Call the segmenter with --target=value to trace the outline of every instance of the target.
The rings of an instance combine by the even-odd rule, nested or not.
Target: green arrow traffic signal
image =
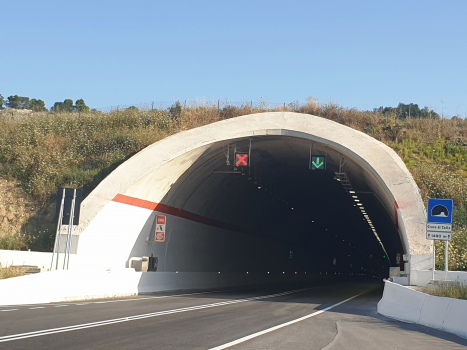
[[[312,156],[312,163],[311,161],[312,166],[312,170],[316,170],[316,169],[320,170],[324,170],[326,168],[325,157],[326,156]]]

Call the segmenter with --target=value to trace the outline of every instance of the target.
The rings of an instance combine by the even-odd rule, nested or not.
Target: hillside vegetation
[[[0,111],[0,249],[26,249],[51,250],[55,226],[53,215],[55,210],[54,195],[58,187],[82,187],[86,195],[108,174],[120,163],[143,148],[177,131],[189,129],[222,120],[248,114],[269,111],[291,111],[315,115],[335,121],[366,133],[393,148],[405,162],[415,178],[425,202],[428,197],[453,198],[455,205],[455,231],[453,240],[450,245],[450,270],[467,270],[467,122],[459,118],[444,119],[428,109],[417,109],[422,117],[412,117],[413,110],[407,105],[409,113],[396,109],[380,108],[373,111],[362,111],[344,108],[334,103],[318,104],[312,97],[307,104],[301,105],[297,103],[271,108],[263,103],[257,106],[247,103],[239,105],[224,104],[220,109],[218,104],[183,108],[179,102],[168,109],[139,109],[134,107],[106,112],[89,111],[79,112],[34,112],[26,114],[9,109]],[[437,268],[444,268],[444,244],[438,244]]]

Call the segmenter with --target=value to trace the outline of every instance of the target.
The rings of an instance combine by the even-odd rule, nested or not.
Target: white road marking
[[[18,311],[20,309],[8,309],[4,310],[0,310],[2,312],[14,311]]]
[[[32,307],[34,308],[29,308],[30,310],[39,309],[43,309],[46,307]]]
[[[220,350],[225,349],[244,342],[254,338],[258,337],[267,333],[272,332],[281,328],[294,324],[323,313],[335,307],[353,299],[365,293],[361,293],[351,297],[347,299],[320,310],[308,315],[299,318],[267,329],[238,339],[234,341],[225,344],[209,349],[210,350]]]
[[[128,299],[110,300],[95,302],[90,301],[86,303],[81,302],[77,303],[69,303],[66,305],[55,305],[50,303],[42,304],[25,304],[17,305],[23,307],[39,305],[58,307],[74,305],[97,304],[102,304],[120,302],[136,301],[141,300],[160,299],[164,298],[177,297],[195,295],[209,294],[240,290],[238,289],[228,289],[226,290],[221,290],[201,292],[170,295],[161,296],[147,297],[136,298]],[[13,306],[12,304],[8,306]],[[13,310],[16,311],[17,309]],[[7,306],[9,305],[4,305]]]
[[[275,294],[233,300],[215,303],[183,308],[138,315],[108,320],[89,323],[57,328],[43,330],[25,333],[3,336],[0,337],[0,343],[5,342],[53,334],[91,328],[125,322],[160,316],[210,308],[258,300],[282,296],[300,292],[311,288],[304,288]]]

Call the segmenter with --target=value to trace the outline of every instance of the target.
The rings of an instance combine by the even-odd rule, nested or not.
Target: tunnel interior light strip
[[[353,189],[351,184],[345,172],[344,172],[341,167],[339,172],[335,172],[335,177],[333,178],[340,182],[344,189],[355,202],[358,209],[360,209],[362,214],[367,221],[369,226],[377,240],[381,246],[386,256],[390,263],[389,255],[386,250],[386,249],[377,232],[372,222],[363,205],[358,198],[357,192]]]

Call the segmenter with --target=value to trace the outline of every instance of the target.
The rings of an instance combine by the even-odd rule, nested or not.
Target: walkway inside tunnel
[[[297,272],[322,273],[368,274],[383,277],[387,275],[390,266],[396,266],[396,255],[404,253],[399,233],[393,220],[384,206],[374,184],[363,165],[325,144],[290,136],[260,136],[251,138],[237,139],[212,144],[172,186],[160,203],[197,218],[192,225],[181,223],[181,218],[175,217],[163,258],[163,271],[205,271],[293,273]],[[248,154],[248,166],[235,166],[235,152]],[[325,163],[318,169],[310,169],[311,156],[321,156],[319,161]],[[213,232],[207,234],[205,226],[214,227]]]

